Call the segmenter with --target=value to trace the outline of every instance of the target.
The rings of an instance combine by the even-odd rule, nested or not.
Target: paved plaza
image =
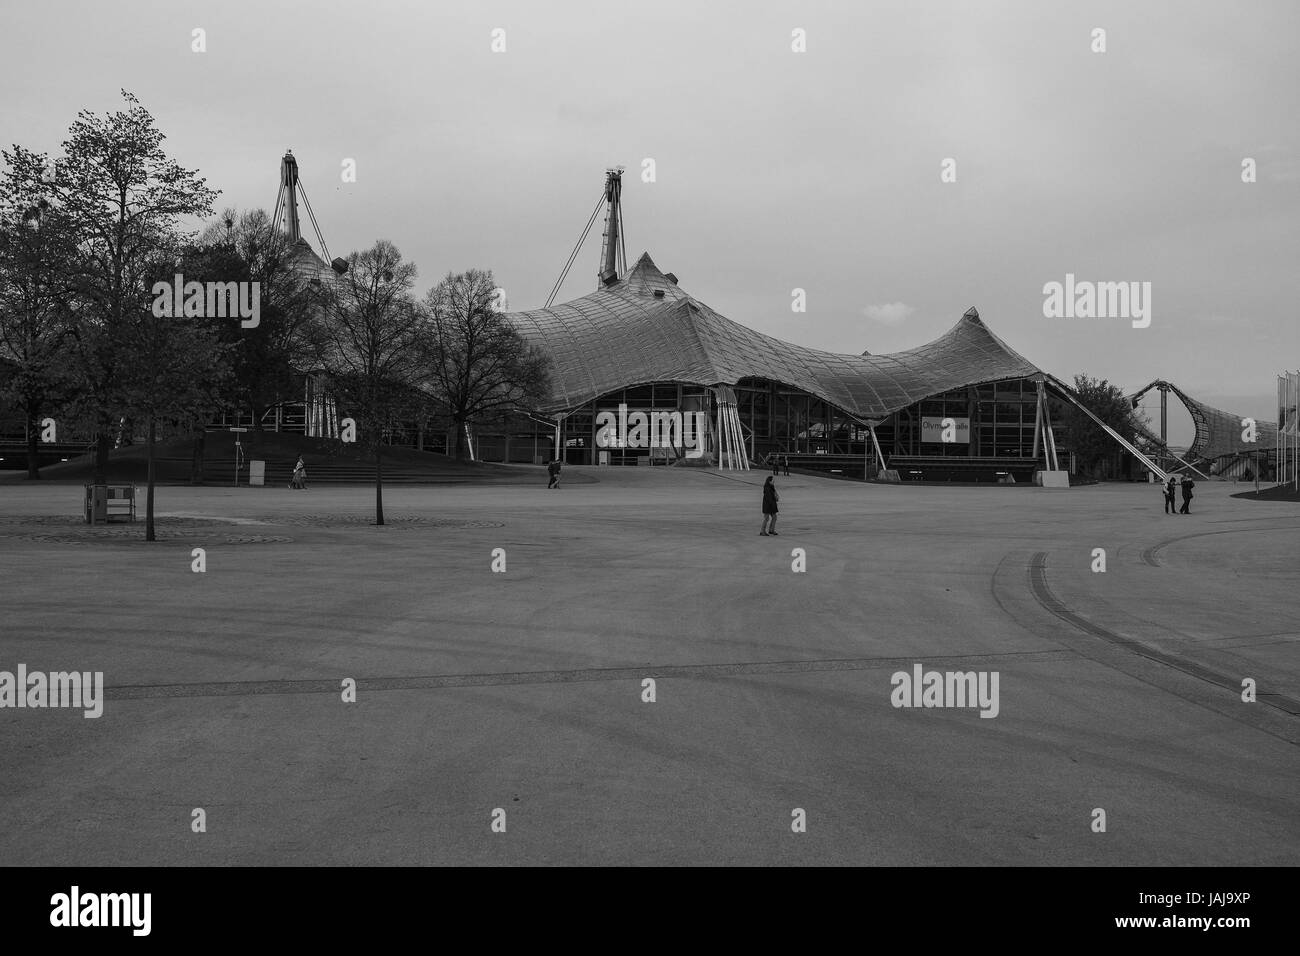
[[[1200,482],[1190,517],[1163,515],[1157,486],[1116,484],[1077,488],[885,486],[800,476],[781,478],[779,537],[758,537],[761,474],[670,469],[567,469],[561,489],[548,492],[542,468],[518,467],[518,482],[385,488],[386,527],[373,527],[374,487],[157,489],[158,542],[144,543],[142,523],[91,529],[80,523],[80,485],[0,481],[1,669],[103,671],[104,714],[33,708],[0,710],[0,860],[7,864],[1006,864],[1207,865],[1300,863],[1300,536],[1300,503],[1241,501],[1232,483]],[[891,675],[924,670],[997,672],[1000,701],[992,720],[971,707],[894,707]],[[207,832],[192,831],[194,809],[203,808]],[[204,548],[205,571],[193,571],[193,548]],[[354,704],[339,688],[356,681]],[[1258,699],[1241,700],[1248,678]]]

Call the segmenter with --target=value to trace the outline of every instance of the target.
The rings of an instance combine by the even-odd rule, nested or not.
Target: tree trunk
[[[29,412],[27,443],[27,480],[39,480],[39,443],[37,431],[38,422],[37,418],[38,412],[35,408]]]
[[[148,427],[147,450],[147,488],[146,511],[146,541],[155,541],[154,512],[155,462],[154,456],[156,432],[156,421],[154,416],[150,414]]]
[[[194,436],[192,450],[191,475],[190,479],[192,485],[202,485],[204,480],[204,464],[206,429],[200,428]]]
[[[376,441],[375,450],[376,476],[376,525],[382,526],[384,523],[382,477],[382,446]]]
[[[110,425],[101,422],[101,427],[96,437],[94,484],[100,486],[107,484],[107,468],[109,457],[111,439],[108,429]]]

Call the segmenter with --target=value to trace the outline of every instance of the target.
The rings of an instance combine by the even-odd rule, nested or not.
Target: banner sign
[[[967,444],[970,442],[970,419],[966,417],[922,417],[921,422],[922,426],[921,437],[921,442],[935,442]]]

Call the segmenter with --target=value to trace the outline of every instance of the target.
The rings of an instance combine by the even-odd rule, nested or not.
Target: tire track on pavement
[[[357,690],[384,691],[451,688],[481,686],[532,685],[602,681],[638,681],[644,678],[710,679],[753,675],[863,670],[910,667],[917,663],[939,665],[947,664],[973,666],[1013,659],[1027,663],[1074,658],[1072,651],[1056,650],[974,655],[886,657],[681,665],[653,665],[627,667],[393,677],[355,678]],[[105,687],[106,700],[125,700],[289,694],[338,694],[343,673],[338,678],[266,681],[241,681],[122,685]]]
[[[1095,623],[1077,613],[1056,596],[1047,581],[1047,552],[1038,551],[1032,555],[1028,568],[1029,589],[1041,608],[1093,640],[1072,639],[1068,633],[1055,636],[1058,640],[1087,657],[1159,689],[1294,744],[1300,744],[1300,728],[1294,719],[1300,715],[1300,701],[1283,694],[1258,693],[1257,702],[1267,707],[1261,708],[1240,701],[1242,674],[1231,675],[1206,666],[1186,657],[1163,651]],[[1216,690],[1208,693],[1206,685]]]

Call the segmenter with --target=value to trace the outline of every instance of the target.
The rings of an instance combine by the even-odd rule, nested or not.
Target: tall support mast
[[[600,270],[598,274],[598,288],[602,288],[618,278],[621,255],[622,225],[621,202],[621,178],[624,167],[606,169],[605,200],[607,208],[606,226],[602,246]],[[622,267],[626,269],[626,262],[622,261]]]
[[[292,247],[302,242],[298,206],[298,199],[300,192],[322,254],[328,260],[329,252],[308,198],[300,183],[298,165],[291,149],[287,149],[281,164],[281,181],[272,218],[272,227],[283,229]],[[347,261],[336,257],[330,263],[330,267],[341,276],[348,271]]]
[[[281,176],[280,197],[277,205],[283,205],[285,230],[292,242],[296,243],[301,237],[297,203],[298,185],[298,166],[291,150],[286,150],[281,166]]]

